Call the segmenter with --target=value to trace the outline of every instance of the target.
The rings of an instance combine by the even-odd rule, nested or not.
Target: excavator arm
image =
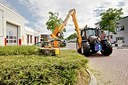
[[[76,16],[76,10],[75,9],[71,9],[63,22],[60,26],[55,28],[54,32],[50,35],[52,39],[53,38],[58,38],[60,33],[61,33],[66,25],[68,20],[69,20],[70,16],[72,16],[72,19],[75,27],[75,31],[77,32],[78,41],[77,39],[78,46],[78,50],[79,49],[81,48],[82,38],[80,32],[80,28],[79,28]]]

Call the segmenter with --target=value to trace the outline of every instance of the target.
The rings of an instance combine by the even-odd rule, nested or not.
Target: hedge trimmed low
[[[1,47],[0,48],[0,55],[28,55],[37,54],[38,52],[37,48],[35,47],[37,46],[3,46]]]
[[[66,51],[61,51],[61,52],[58,56],[54,57],[48,56],[28,55],[22,55],[4,56],[0,56],[0,85],[73,85],[77,84],[79,79],[78,76],[80,72],[81,75],[80,69],[82,68],[86,68],[87,63],[88,61],[84,56],[80,55],[74,51],[68,50]]]

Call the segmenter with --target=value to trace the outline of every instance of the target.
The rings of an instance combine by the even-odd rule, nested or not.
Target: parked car
[[[41,42],[38,42],[33,45],[37,46],[41,47]]]

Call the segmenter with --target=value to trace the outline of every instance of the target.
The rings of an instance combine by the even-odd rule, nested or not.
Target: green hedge
[[[34,46],[4,46],[0,47],[0,55],[30,55],[38,53],[37,52],[37,48]]]
[[[66,45],[62,43],[61,42],[60,47],[65,47]]]
[[[1,56],[0,59],[0,85],[2,84],[5,85],[72,85],[77,84],[78,80],[78,73],[81,68],[86,68],[86,65],[88,61],[84,56],[80,55],[74,51],[73,51],[67,50],[69,51],[61,51],[61,53],[57,56],[56,57],[46,56],[48,57],[35,55],[28,56],[24,55],[25,56],[19,55],[18,57],[16,56]]]

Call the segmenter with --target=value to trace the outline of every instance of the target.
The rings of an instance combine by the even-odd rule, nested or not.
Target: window
[[[125,41],[124,37],[116,37],[116,41],[121,40],[122,40],[123,43],[125,43]]]
[[[95,30],[90,30],[92,29],[86,31],[87,36],[95,36]]]
[[[121,26],[120,29],[120,31],[124,31],[124,26]]]
[[[30,43],[32,43],[32,35],[30,35]]]
[[[7,35],[6,38],[7,39],[6,42],[9,43],[17,43],[17,36],[13,36]]]
[[[27,45],[29,42],[29,35],[27,35]]]
[[[117,26],[116,31],[117,32],[126,30],[125,29],[125,27],[123,26]]]

